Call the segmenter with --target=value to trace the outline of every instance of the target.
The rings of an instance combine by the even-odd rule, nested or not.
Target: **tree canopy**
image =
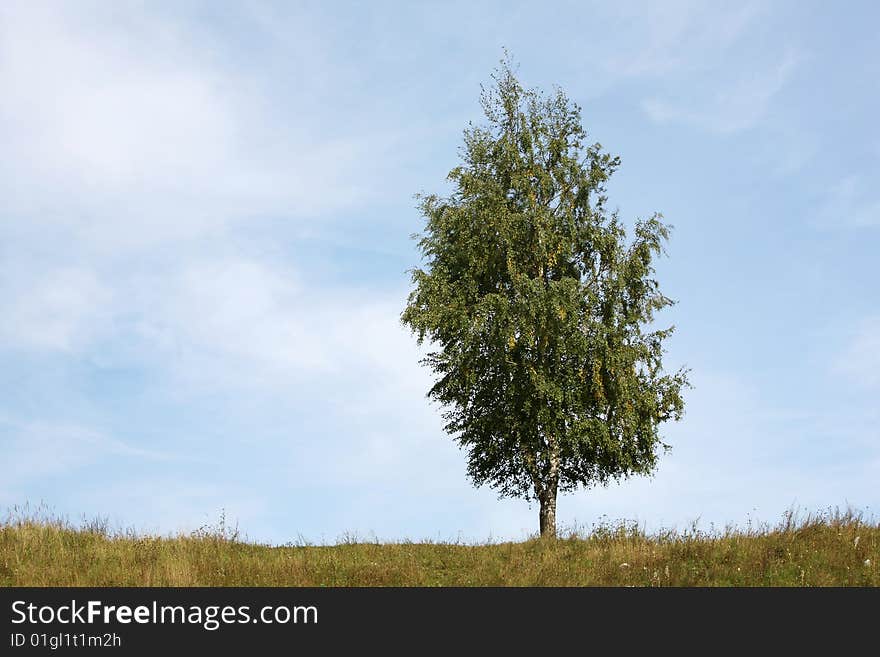
[[[419,208],[427,224],[418,241],[425,265],[411,270],[414,286],[401,317],[421,342],[428,340],[433,349],[424,360],[437,376],[429,396],[443,404],[447,430],[468,453],[468,472],[475,485],[490,484],[500,495],[539,500],[541,535],[555,535],[556,493],[654,471],[663,444],[658,429],[662,422],[681,417],[684,405],[680,389],[688,384],[686,370],[666,374],[662,366],[663,344],[674,328],[652,329],[655,312],[674,303],[660,292],[653,265],[670,233],[660,214],[635,222],[630,240],[617,212],[607,208],[606,182],[620,164],[619,158],[604,152],[598,143],[588,144],[580,109],[560,88],[550,95],[522,86],[506,58],[480,96],[487,123],[466,127],[460,163],[447,174],[454,190],[447,196],[419,195]]]

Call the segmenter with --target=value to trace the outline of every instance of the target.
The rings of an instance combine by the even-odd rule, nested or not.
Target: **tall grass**
[[[801,517],[790,511],[777,526],[729,527],[721,531],[702,531],[695,525],[683,532],[667,531],[647,534],[634,523],[602,523],[586,531],[571,531],[557,541],[533,539],[522,542],[485,544],[360,542],[352,537],[335,545],[293,545],[274,547],[247,542],[221,518],[220,524],[185,535],[161,537],[109,529],[107,521],[98,520],[76,526],[65,520],[15,509],[0,524],[0,586],[606,586],[880,586],[880,525],[857,512],[833,510]]]

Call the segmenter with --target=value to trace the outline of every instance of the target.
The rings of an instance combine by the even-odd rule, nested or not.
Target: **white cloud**
[[[755,2],[741,3],[727,6],[690,0],[672,2],[654,3],[616,3],[613,16],[632,34],[629,49],[608,59],[606,65],[609,70],[618,75],[637,76],[664,76],[670,74],[692,73],[714,67],[754,24],[764,9]]]
[[[289,381],[347,370],[349,364],[386,371],[384,348],[399,356],[403,330],[395,324],[404,295],[302,289],[293,270],[255,259],[215,254],[238,252],[235,225],[267,216],[297,221],[348,206],[385,191],[382,166],[362,166],[393,146],[392,116],[371,117],[367,107],[345,122],[333,115],[334,65],[326,46],[312,50],[303,44],[319,44],[318,26],[287,20],[284,28],[255,9],[254,26],[265,38],[292,43],[283,99],[258,76],[218,57],[206,36],[178,17],[153,15],[141,5],[116,6],[21,3],[0,7],[0,143],[0,199],[4,206],[0,238],[16,246],[0,273],[0,341],[7,347],[83,353],[110,341],[142,347],[141,360],[158,359],[182,380],[217,386]]]
[[[26,149],[28,165],[76,175],[81,184],[88,189],[114,188],[180,178],[229,156],[233,117],[220,90],[222,79],[217,73],[193,65],[180,44],[171,43],[151,57],[144,52],[143,34],[135,34],[131,42],[112,32],[94,32],[77,20],[36,5],[20,5],[5,16],[0,63],[4,89],[4,118],[15,125],[18,145]],[[176,51],[176,60],[190,63],[175,67],[167,55]]]
[[[108,458],[121,457],[156,460],[169,460],[168,455],[130,445],[101,431],[78,424],[39,420],[23,421],[0,414],[0,427],[4,435],[4,455],[15,467],[3,473],[7,484],[12,486],[60,474],[64,474]]]
[[[182,252],[178,263],[146,272],[135,269],[99,269],[58,265],[39,275],[30,266],[6,267],[0,273],[0,346],[12,351],[25,350],[88,357],[105,367],[138,365],[159,373],[166,385],[174,385],[184,394],[221,390],[266,389],[335,380],[344,387],[348,381],[369,380],[370,385],[348,401],[348,413],[371,408],[385,396],[393,400],[406,391],[422,395],[429,385],[428,374],[417,364],[422,352],[398,319],[407,294],[403,288],[380,291],[323,287],[313,278],[306,278],[291,266],[235,255],[198,256]]]
[[[121,268],[101,270],[72,266],[57,266],[39,275],[28,266],[6,267],[0,274],[0,346],[10,350],[54,352],[89,358],[107,367],[138,365],[160,373],[166,384],[176,384],[192,392],[254,388],[263,390],[318,381],[372,381],[358,402],[369,408],[372,399],[418,389],[422,395],[429,385],[427,375],[417,362],[423,353],[399,320],[407,290],[334,289],[303,275],[294,267],[254,258],[219,253],[209,256],[180,252],[180,261],[147,271]]]
[[[750,75],[736,79],[721,88],[709,99],[694,98],[686,101],[653,97],[642,101],[642,108],[651,119],[658,123],[680,122],[693,124],[703,129],[724,134],[734,133],[750,128],[764,117],[774,96],[783,88],[798,64],[798,57],[789,51],[779,63],[767,70],[754,72]]]
[[[89,269],[77,267],[59,267],[44,273],[28,272],[13,272],[10,267],[4,269],[0,278],[0,315],[3,319],[0,329],[0,345],[42,350],[68,352],[86,347],[108,321],[114,292]]]
[[[405,293],[345,291],[313,287],[317,282],[303,278],[290,267],[235,256],[219,257],[189,262],[178,270],[152,275],[132,283],[133,293],[125,295],[137,305],[129,313],[137,313],[136,330],[144,347],[157,355],[179,379],[198,386],[221,387],[275,386],[302,383],[318,377],[359,377],[369,372],[379,386],[400,385],[418,371],[418,349],[398,321]]]
[[[366,134],[353,120],[328,130],[329,108],[314,105],[315,85],[324,85],[335,73],[323,57],[311,62],[309,52],[299,50],[290,68],[303,74],[287,82],[282,114],[272,83],[219,60],[212,50],[212,44],[178,18],[158,17],[135,5],[82,7],[60,4],[19,3],[3,5],[0,16],[0,143],[0,194],[7,214],[54,231],[64,230],[93,247],[114,251],[123,248],[143,248],[164,242],[214,234],[234,222],[260,216],[311,217],[352,205],[357,201],[382,192],[380,167],[363,168],[362,161],[394,146],[396,127],[380,117]],[[308,32],[308,25],[295,25],[287,38],[297,40],[296,30]]]

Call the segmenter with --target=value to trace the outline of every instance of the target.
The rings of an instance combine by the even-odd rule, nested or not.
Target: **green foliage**
[[[427,222],[419,243],[426,265],[412,271],[413,290],[401,318],[421,342],[428,340],[435,348],[424,361],[438,376],[428,395],[444,405],[447,431],[468,451],[468,472],[476,485],[489,484],[504,495],[555,501],[556,493],[654,470],[661,446],[658,424],[682,416],[686,372],[663,373],[663,342],[673,328],[647,331],[655,312],[673,303],[659,291],[652,265],[670,231],[658,214],[636,223],[631,241],[616,213],[606,209],[606,182],[621,162],[588,142],[579,107],[560,90],[548,96],[522,87],[506,59],[493,76],[494,85],[480,94],[487,126],[470,126],[464,131],[463,162],[448,173],[454,189],[450,196],[420,195],[420,209]]]

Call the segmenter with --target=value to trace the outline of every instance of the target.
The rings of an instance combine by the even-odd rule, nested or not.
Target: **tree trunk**
[[[539,499],[540,503],[539,521],[540,529],[540,534],[542,538],[556,538],[556,508],[557,488],[554,484],[553,486],[548,486]]]

